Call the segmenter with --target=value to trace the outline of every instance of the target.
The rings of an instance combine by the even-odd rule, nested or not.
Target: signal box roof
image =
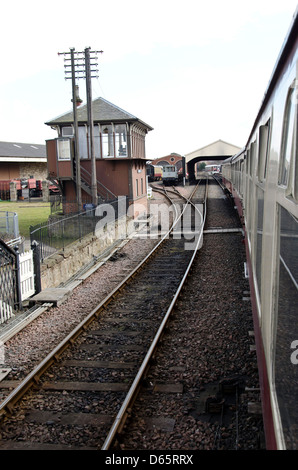
[[[152,130],[153,128],[132,114],[127,112],[115,105],[100,97],[92,101],[93,109],[93,121],[100,123],[109,123],[113,122],[117,123],[130,122],[137,122],[143,127],[147,128],[148,131]],[[65,125],[73,123],[73,111],[71,111],[61,115],[54,119],[45,123],[46,124],[51,126],[58,125]],[[88,119],[87,104],[77,107],[77,115],[78,123],[87,123]]]

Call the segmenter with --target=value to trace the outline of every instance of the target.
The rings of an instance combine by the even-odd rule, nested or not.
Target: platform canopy
[[[186,163],[190,179],[194,176],[194,170],[195,164],[201,161],[222,161],[238,153],[242,148],[226,142],[222,140],[218,140],[208,145],[198,149],[185,155],[185,163]]]
[[[212,159],[216,160],[229,158],[229,157],[234,155],[240,151],[242,148],[228,143],[222,140],[217,141],[212,143],[208,145],[187,154],[185,154],[186,162],[187,164],[191,160],[195,158],[202,157],[201,160],[208,159],[208,160]]]

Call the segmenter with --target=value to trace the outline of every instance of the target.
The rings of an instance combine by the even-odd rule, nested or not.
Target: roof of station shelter
[[[96,122],[110,123],[111,122],[136,122],[140,124],[149,130],[152,130],[153,128],[135,116],[113,104],[101,97],[100,97],[92,101],[92,107],[93,121]],[[69,124],[73,123],[73,111],[70,111],[57,117],[52,120],[44,123],[51,126],[58,125]],[[79,123],[88,123],[88,113],[87,104],[77,107],[77,119]]]
[[[236,146],[219,139],[216,141],[201,148],[191,152],[185,155],[186,163],[195,158],[202,157],[202,159],[206,158],[220,157],[227,158],[234,155],[240,151],[241,147]]]

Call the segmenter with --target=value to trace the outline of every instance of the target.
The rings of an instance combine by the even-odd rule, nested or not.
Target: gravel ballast
[[[130,433],[124,436],[121,446],[124,450],[157,449],[179,450],[184,449],[200,450],[219,449],[259,449],[263,431],[261,415],[249,413],[249,403],[259,404],[258,375],[254,343],[252,317],[248,281],[244,275],[245,250],[242,231],[227,233],[205,233],[203,245],[195,261],[191,277],[183,291],[168,327],[169,334],[165,335],[159,352],[146,380],[145,395],[141,395],[136,402],[129,425]],[[157,243],[156,239],[132,239],[121,248],[101,267],[73,291],[72,295],[59,307],[51,308],[6,343],[3,366],[11,368],[9,380],[17,380],[23,378],[124,278]],[[242,229],[235,209],[216,183],[209,186],[208,212],[206,229]],[[206,412],[206,402],[217,395],[219,388],[225,381],[237,383],[237,403],[233,394],[219,398],[224,401],[223,413]],[[158,391],[158,385],[175,384],[182,385],[182,392]],[[96,402],[85,403],[82,396],[85,412],[96,413]],[[61,410],[67,411],[67,394],[65,394],[65,402],[61,403]],[[191,187],[179,188],[186,196],[190,193]],[[4,398],[9,391],[2,389],[0,398]],[[163,200],[159,194],[152,203]],[[76,434],[72,438],[75,445]]]

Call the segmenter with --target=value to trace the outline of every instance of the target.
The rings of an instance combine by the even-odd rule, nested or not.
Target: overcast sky
[[[55,138],[57,133],[43,123],[72,109],[71,80],[65,80],[63,57],[57,52],[68,52],[72,46],[79,52],[87,47],[104,51],[99,57],[99,78],[92,80],[93,99],[100,96],[141,119],[154,128],[147,136],[146,145],[147,159],[158,158],[174,152],[183,155],[220,139],[240,147],[245,144],[262,100],[269,79],[297,6],[297,0],[213,0],[206,1],[196,0],[152,0],[145,2],[135,0],[89,1],[63,1],[18,0],[2,5],[0,38],[1,62],[0,140],[4,141],[45,144],[45,140]],[[86,101],[85,80],[79,80],[81,98]]]

